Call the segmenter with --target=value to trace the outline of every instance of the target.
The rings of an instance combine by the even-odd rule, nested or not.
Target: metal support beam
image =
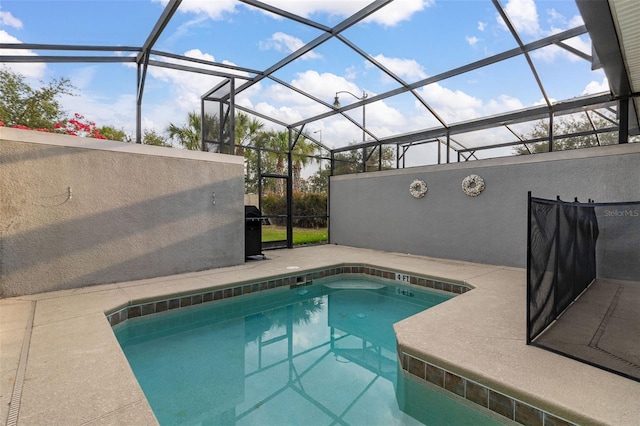
[[[629,129],[629,105],[630,101],[629,97],[624,99],[620,99],[618,106],[619,132],[618,143],[621,144],[628,143]]]
[[[200,123],[200,135],[201,151],[206,151],[206,145],[204,136],[205,134],[204,125],[205,127],[205,119],[204,121],[205,113],[205,102],[202,98],[200,101],[200,109],[201,115],[200,113],[201,118]]]
[[[167,26],[172,17],[180,5],[183,0],[169,0],[169,1],[155,25],[148,36],[142,47],[140,52],[137,57],[137,62],[141,61],[143,55],[148,54],[166,26]]]
[[[384,93],[373,96],[369,96],[366,103],[372,103],[412,90],[416,89],[484,67],[499,62],[516,57],[525,52],[529,52],[554,44],[559,41],[579,36],[587,32],[587,28],[583,25],[578,27],[570,29],[522,46],[521,48],[515,48],[475,62],[441,73],[416,82],[406,86],[400,87]],[[335,115],[335,111],[330,111],[292,124],[292,126],[298,126],[307,123],[312,122]],[[357,102],[341,108],[339,112],[344,112],[362,105],[362,102]]]
[[[363,146],[372,146],[380,143],[389,144],[419,142],[444,137],[448,134],[452,135],[493,128],[501,125],[518,123],[549,118],[550,109],[545,105],[492,116],[451,125],[448,129],[439,127],[380,139],[379,141],[369,141]],[[573,99],[555,104],[551,110],[556,114],[565,114],[582,111],[587,107],[593,108],[605,106],[613,100],[609,94],[599,94],[580,98]],[[348,151],[360,148],[360,143],[336,149],[336,152]]]
[[[531,152],[526,144],[533,144],[543,142],[548,143],[549,139],[548,136],[525,140],[519,138],[518,141],[496,144],[488,146],[475,147],[470,149],[462,149],[458,152],[467,152],[488,150],[492,149],[510,147],[524,144],[529,153]],[[591,135],[597,135],[615,132],[619,131],[617,125],[614,127],[602,128],[595,130],[590,130],[559,135],[554,134],[553,140],[560,140]]]
[[[286,222],[287,226],[287,248],[293,248],[293,222],[292,218],[293,212],[293,164],[292,151],[294,146],[292,129],[288,129],[288,141],[289,147],[287,155],[288,172],[286,201],[287,207],[287,218]]]
[[[498,11],[505,24],[509,29],[512,35],[520,47],[523,51],[523,54],[528,64],[536,82],[546,102],[547,106],[551,107],[552,104],[550,100],[547,95],[541,80],[539,76],[528,52],[524,50],[524,44],[518,34],[506,13],[504,9],[498,0],[492,0],[494,5]]]
[[[553,112],[549,112],[549,126],[548,145],[549,143],[548,151],[551,152],[553,151],[554,139],[554,129],[553,131],[554,125],[554,116]]]
[[[450,163],[450,133],[451,132],[447,131],[446,136],[446,162],[447,164]]]
[[[283,59],[265,70],[262,74],[257,76],[250,81],[244,84],[238,88],[238,93],[258,83],[263,79],[304,55],[320,45],[324,43],[336,35],[346,30],[368,16],[372,14],[392,1],[393,0],[376,0],[355,14],[341,22],[336,26],[331,29],[300,48]],[[246,3],[252,3],[257,6],[258,2],[254,0]],[[276,8],[270,7],[272,12]],[[283,10],[282,13],[288,13]],[[296,124],[291,127],[297,127]]]
[[[138,63],[137,68],[137,81],[136,104],[136,143],[141,144],[142,142],[142,101],[149,59],[149,55],[145,55],[143,63]]]
[[[182,0],[169,0],[169,2],[147,38],[135,60],[138,65],[137,92],[136,101],[136,143],[142,143],[141,116],[141,107],[147,70],[149,63],[150,51],[175,12],[180,4]]]

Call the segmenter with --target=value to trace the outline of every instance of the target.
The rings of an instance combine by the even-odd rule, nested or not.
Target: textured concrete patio
[[[158,424],[118,344],[104,313],[135,303],[183,294],[291,273],[287,266],[298,266],[297,271],[347,263],[361,263],[466,283],[476,288],[396,325],[397,338],[403,347],[422,359],[572,422],[582,424],[638,425],[640,420],[640,383],[525,344],[525,270],[519,269],[328,245],[267,252],[268,260],[249,262],[239,266],[139,281],[121,283],[0,300],[1,423],[12,425],[97,425],[108,424],[131,425]]]
[[[534,341],[541,345],[588,362],[596,364],[640,381],[640,282],[609,280],[596,280],[575,303],[570,306],[550,328]]]

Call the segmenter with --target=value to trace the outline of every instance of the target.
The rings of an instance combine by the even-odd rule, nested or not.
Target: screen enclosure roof
[[[473,151],[512,145],[524,139],[534,122],[548,120],[550,115],[594,114],[616,124],[620,99],[629,99],[629,129],[637,134],[640,82],[640,2],[632,0],[494,0],[262,1],[250,0],[203,1],[177,0],[68,1],[4,0],[2,7],[2,63],[12,67],[47,67],[42,76],[66,76],[90,98],[83,107],[112,110],[97,118],[106,124],[131,129],[136,127],[136,104],[140,103],[140,126],[164,129],[169,122],[180,122],[188,111],[200,111],[200,100],[223,80],[234,77],[236,108],[264,122],[267,127],[296,129],[329,149],[344,149],[355,144],[421,144],[450,138],[452,150]]]

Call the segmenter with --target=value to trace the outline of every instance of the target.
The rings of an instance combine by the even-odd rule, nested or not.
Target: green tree
[[[311,192],[316,193],[327,193],[328,189],[328,185],[329,179],[331,172],[330,166],[327,166],[316,171],[309,179],[309,188]]]
[[[257,147],[266,149],[261,166],[263,174],[272,164],[276,174],[282,175],[286,174],[286,165],[289,149],[289,131],[270,131],[264,133],[257,140]],[[293,187],[295,192],[301,189],[301,179],[300,172],[304,166],[315,160],[311,157],[318,152],[318,147],[301,135],[298,140],[292,152],[292,165]],[[275,193],[281,196],[284,195],[284,181],[279,178],[276,182]]]
[[[334,167],[334,174],[339,175],[344,174],[359,173],[363,171],[363,150],[360,148],[354,148],[353,150],[337,153],[334,157],[335,162]],[[380,154],[382,150],[382,170],[386,170],[395,168],[395,153],[394,148],[387,146],[380,147],[370,147],[366,149],[367,155],[367,171],[375,171],[379,169],[380,161],[379,162]]]
[[[160,146],[165,147],[172,147],[171,143],[163,136],[159,134],[153,129],[145,129],[142,136],[142,143],[148,145]]]
[[[116,129],[110,126],[104,126],[100,129],[100,133],[108,139],[114,141],[131,142],[132,140],[131,136],[126,133],[123,129]]]
[[[263,160],[263,171],[268,166],[264,164],[264,160],[275,165],[275,173],[279,175],[285,175],[285,161],[287,157],[289,149],[289,136],[287,131],[270,131],[263,134],[263,136],[258,141],[259,148],[263,148],[267,149]],[[281,179],[276,179],[275,193],[280,196],[284,196],[284,181]]]
[[[189,113],[188,112],[187,123],[180,127],[172,123],[171,122],[167,128],[167,133],[169,134],[169,138],[176,142],[185,149],[192,150],[200,150],[201,146],[201,139],[200,135],[201,127],[201,119],[200,115],[194,111]]]
[[[264,123],[260,122],[257,118],[250,118],[246,113],[238,112],[235,117],[235,133],[236,135],[235,144],[241,147],[251,146],[255,143],[256,139],[264,129]]]
[[[301,178],[301,169],[307,165],[319,161],[312,157],[319,152],[319,147],[315,143],[311,142],[301,135],[296,144],[293,151],[292,161],[293,171],[292,169],[293,181],[293,191],[302,191],[303,178]]]
[[[362,171],[362,152],[359,148],[351,151],[341,152],[334,155],[334,175],[340,175],[345,174],[358,173]]]
[[[169,136],[169,139],[175,141],[180,146],[189,150],[201,150],[201,128],[202,118],[198,112],[193,111],[188,113],[186,123],[181,126],[170,123],[166,130]],[[219,131],[220,125],[218,116],[206,114],[204,118],[205,141],[207,141],[207,148],[210,149],[211,145],[214,145],[213,152],[224,152],[222,145],[223,141],[219,141]]]
[[[250,148],[255,147],[264,132],[264,124],[255,118],[251,118],[245,113],[240,112],[235,116],[236,150],[236,155],[244,155],[245,173],[245,193],[257,193],[258,175],[258,151]]]
[[[63,121],[65,113],[61,108],[58,97],[62,95],[74,95],[74,88],[68,79],[53,79],[46,83],[42,82],[42,88],[35,89],[26,82],[24,76],[11,70],[4,66],[0,71],[0,121],[4,122],[6,126],[22,125],[32,128],[40,128],[53,130],[54,124]]]
[[[395,163],[396,157],[394,149],[392,147],[380,145],[382,146],[367,148],[367,171],[388,170],[395,168]],[[380,163],[380,154],[382,151],[382,160]]]
[[[601,145],[609,145],[617,143],[617,132],[612,132],[602,133],[597,136],[593,133],[594,129],[602,129],[616,126],[607,119],[591,114],[591,121],[583,113],[578,116],[573,115],[563,118],[559,118],[554,121],[554,139],[553,150],[558,151],[583,148]],[[521,146],[514,147],[514,154],[521,155],[549,152],[549,143],[547,139],[546,141],[531,143]],[[549,122],[544,119],[535,123],[529,133],[523,137],[526,140],[532,140],[549,137]],[[577,133],[585,133],[580,135],[563,138],[557,138],[557,136],[575,134]]]

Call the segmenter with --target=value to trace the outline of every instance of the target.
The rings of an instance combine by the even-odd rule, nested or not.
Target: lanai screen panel
[[[234,135],[231,116],[233,116],[233,94],[234,80],[229,78],[203,99],[203,111],[202,122],[204,150],[234,155],[236,154],[234,141],[231,136]]]

